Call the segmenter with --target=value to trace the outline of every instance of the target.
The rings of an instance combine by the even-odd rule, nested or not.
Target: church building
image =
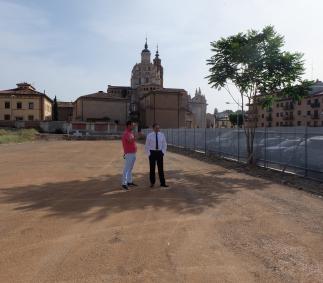
[[[144,47],[141,53],[141,59],[140,63],[136,63],[132,69],[130,81],[130,86],[118,86],[108,85],[107,92],[101,92],[89,95],[82,96],[76,101],[75,113],[74,117],[76,120],[89,121],[99,121],[105,118],[114,121],[118,121],[121,125],[127,120],[132,120],[138,123],[140,128],[144,128],[151,127],[154,122],[159,123],[162,128],[172,128],[193,127],[197,126],[201,127],[205,127],[206,103],[205,97],[200,92],[196,99],[190,97],[185,89],[173,88],[165,88],[163,76],[164,72],[159,53],[158,46],[153,60],[151,60],[151,54],[146,40]]]

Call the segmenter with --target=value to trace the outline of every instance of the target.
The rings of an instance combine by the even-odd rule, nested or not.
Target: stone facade
[[[17,88],[6,90],[0,91],[0,120],[6,120],[10,121],[16,120],[29,121],[52,120],[52,105],[53,101],[47,95],[36,90],[31,84],[25,83],[18,83]]]
[[[196,89],[195,96],[191,98],[190,96],[189,99],[189,110],[193,113],[194,119],[194,127],[199,128],[206,128],[206,116],[207,104],[205,96],[202,93],[200,88]]]
[[[57,103],[58,113],[58,120],[61,121],[66,121],[68,122],[72,121],[73,117],[73,110],[74,106],[72,102],[59,102]]]
[[[232,128],[233,126],[230,121],[229,116],[230,113],[227,111],[222,111],[224,112],[220,112],[215,115],[214,126],[216,128]]]
[[[154,122],[158,122],[162,128],[181,128],[186,126],[185,121],[187,109],[187,100],[188,96],[186,91],[183,89],[174,89],[166,88],[158,90],[155,90],[143,95],[140,99],[140,117],[141,123],[143,127],[151,127]]]
[[[130,104],[130,100],[128,96],[122,97],[121,98],[121,94],[114,95],[101,91],[87,95],[82,96],[77,99],[74,104],[73,117],[75,121],[85,121],[89,122],[94,121],[112,121],[118,124],[125,124],[128,118],[128,112]]]

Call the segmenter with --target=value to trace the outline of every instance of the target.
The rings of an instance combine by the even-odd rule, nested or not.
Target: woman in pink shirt
[[[130,186],[137,186],[137,185],[133,183],[132,174],[132,169],[133,169],[136,158],[136,154],[137,148],[135,138],[133,131],[133,124],[130,120],[126,124],[126,128],[124,132],[122,137],[122,141],[124,153],[124,157],[125,161],[122,179],[122,188],[126,190],[128,190],[129,185]]]

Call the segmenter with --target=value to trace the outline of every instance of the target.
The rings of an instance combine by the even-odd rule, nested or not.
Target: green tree
[[[229,119],[232,125],[234,126],[238,125],[240,128],[243,124],[243,117],[242,113],[237,111],[238,112],[230,113],[229,115]]]
[[[270,107],[274,99],[280,98],[283,96],[297,100],[308,92],[311,82],[302,80],[304,69],[303,55],[300,53],[292,53],[287,51],[283,51],[284,41],[283,37],[275,32],[273,26],[268,26],[260,31],[251,30],[245,33],[240,33],[226,38],[222,38],[217,41],[211,42],[211,46],[212,56],[207,61],[210,73],[207,77],[210,85],[217,89],[224,88],[241,108],[242,113],[245,113],[244,104],[249,106],[247,115],[243,115],[243,126],[246,137],[247,150],[248,156],[248,163],[253,163],[253,147],[255,134],[255,130],[257,123],[256,105],[260,104],[264,107]],[[240,99],[235,98],[229,87],[232,83],[239,92]]]
[[[58,121],[58,106],[56,96],[55,96],[53,104],[53,107],[52,120],[57,121]]]

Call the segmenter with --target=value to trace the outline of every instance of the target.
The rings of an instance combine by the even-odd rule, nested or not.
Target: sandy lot
[[[135,171],[135,181],[141,186],[128,192],[120,191],[120,180],[123,163],[119,141],[95,141],[85,142],[51,141],[0,146],[0,282],[323,282],[323,200],[310,194],[262,179],[253,177],[174,153],[168,153],[166,157],[166,174],[170,189],[149,188],[147,161],[140,144]]]

